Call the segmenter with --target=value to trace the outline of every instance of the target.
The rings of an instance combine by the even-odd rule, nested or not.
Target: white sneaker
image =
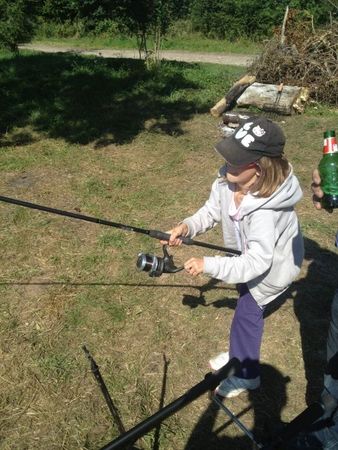
[[[228,363],[229,359],[229,353],[227,352],[223,352],[214,357],[209,360],[209,365],[212,370],[218,370],[222,367]]]
[[[239,378],[235,376],[231,376],[221,382],[219,386],[216,389],[214,393],[222,397],[228,398],[235,397],[247,390],[252,390],[257,389],[260,385],[260,378],[259,376],[253,379],[247,379]]]

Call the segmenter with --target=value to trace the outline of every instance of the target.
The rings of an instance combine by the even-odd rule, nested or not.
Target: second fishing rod
[[[3,196],[0,196],[0,201],[7,203],[67,217],[116,228],[132,232],[148,235],[149,237],[164,241],[169,241],[170,236],[169,234],[158,230],[148,229],[133,226],[81,214],[70,211],[67,211],[22,200]],[[169,255],[166,244],[163,247],[163,258],[149,253],[139,253],[136,265],[138,270],[148,272],[151,277],[156,277],[160,276],[164,273],[175,273],[181,271],[184,267],[176,267],[174,263],[172,255]],[[212,244],[194,240],[190,238],[181,236],[182,244],[197,246],[224,252],[228,256],[241,255],[240,251]]]

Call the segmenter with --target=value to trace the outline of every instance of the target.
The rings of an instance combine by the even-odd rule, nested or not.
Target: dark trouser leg
[[[338,349],[338,290],[336,290],[332,303],[331,310],[331,318],[329,331],[328,335],[327,346],[327,359],[328,361],[337,353]]]
[[[233,319],[230,332],[229,358],[237,357],[242,363],[242,367],[241,372],[237,375],[241,378],[251,379],[259,376],[259,366],[260,350],[264,324],[263,314],[264,309],[260,308],[257,303],[247,289],[246,285],[240,285],[240,296],[238,300]]]

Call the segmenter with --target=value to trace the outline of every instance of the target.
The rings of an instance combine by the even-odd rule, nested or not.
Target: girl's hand
[[[190,274],[194,276],[196,276],[204,272],[204,259],[198,258],[190,258],[189,260],[185,262],[184,267],[186,271]]]
[[[178,246],[182,244],[182,240],[178,238],[180,237],[178,236],[183,236],[183,237],[187,235],[189,231],[188,227],[185,223],[181,223],[172,229],[166,232],[171,235],[169,241],[160,241],[162,245],[169,244],[169,246]]]

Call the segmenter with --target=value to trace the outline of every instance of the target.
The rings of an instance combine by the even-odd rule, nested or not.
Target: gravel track
[[[251,55],[219,53],[210,52],[210,53],[203,52],[199,53],[186,51],[168,50],[162,50],[160,53],[160,57],[165,60],[172,60],[188,62],[217,63],[218,64],[240,66],[248,66],[254,59],[256,55]],[[88,50],[66,47],[61,47],[38,44],[26,44],[21,46],[18,48],[49,53],[64,53],[69,52],[79,54],[100,56],[106,58],[139,58],[138,50],[112,50],[106,49]]]

